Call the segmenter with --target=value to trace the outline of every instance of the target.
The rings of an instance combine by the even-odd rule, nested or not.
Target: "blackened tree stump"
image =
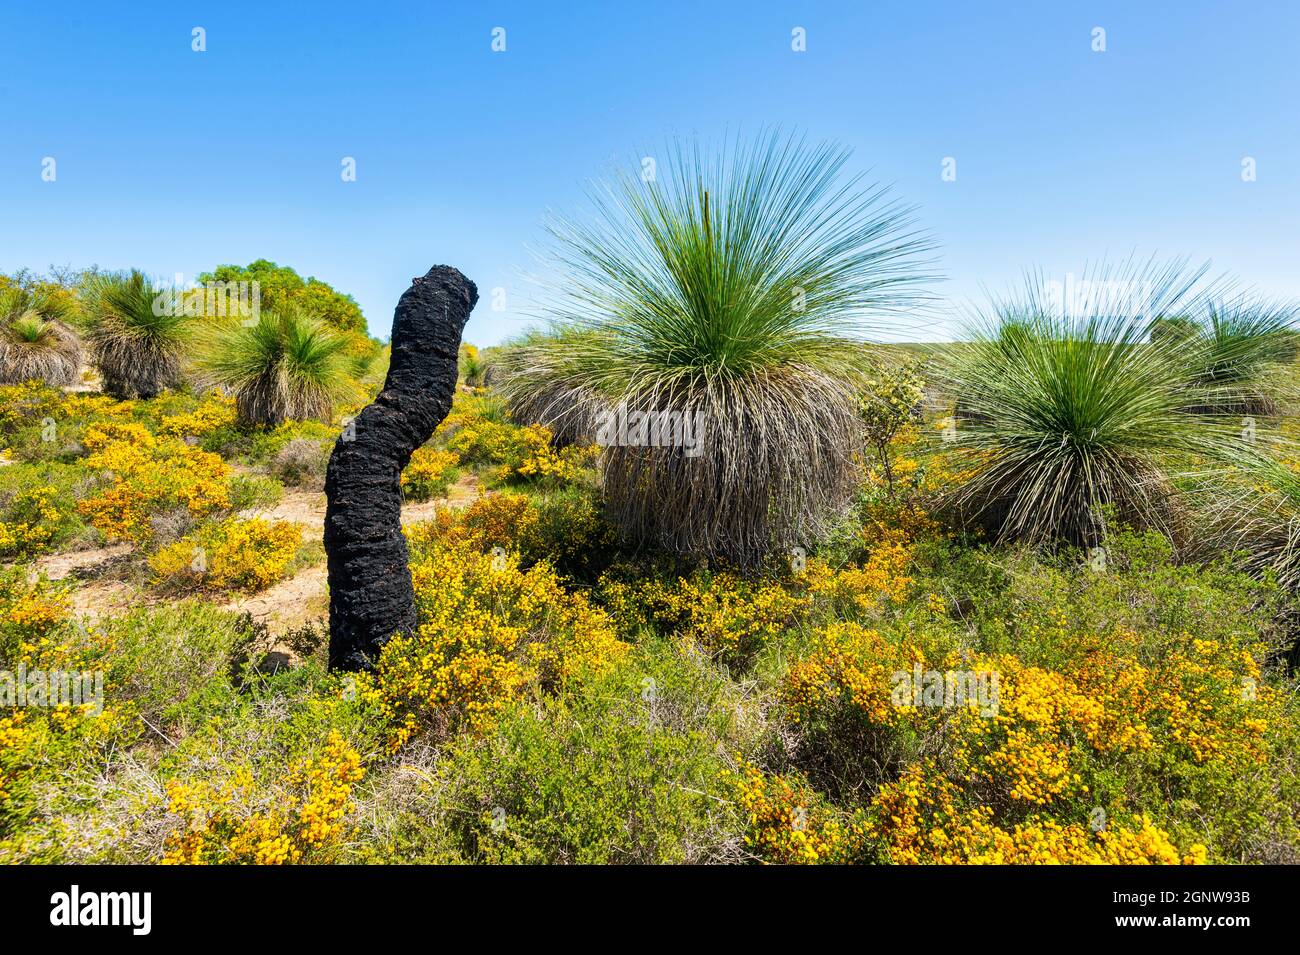
[[[335,445],[328,466],[325,489],[328,499],[324,532],[330,594],[330,668],[355,670],[372,668],[382,646],[396,633],[412,633],[417,623],[407,544],[401,530],[401,474],[415,449],[421,446],[450,411],[457,380],[457,357],[463,328],[478,298],[476,285],[451,266],[434,266],[402,295],[394,314],[390,368],[381,394],[354,419]]]

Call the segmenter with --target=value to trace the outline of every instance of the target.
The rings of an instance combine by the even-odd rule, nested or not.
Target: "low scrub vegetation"
[[[596,220],[558,220],[554,233],[567,276],[549,328],[489,351],[464,346],[452,410],[399,478],[418,622],[388,639],[366,672],[328,670],[322,491],[329,454],[381,386],[388,357],[346,295],[266,260],[214,272],[221,280],[266,279],[268,307],[253,319],[154,312],[156,290],[142,274],[0,279],[0,862],[223,864],[393,863],[1171,864],[1300,862],[1300,469],[1295,310],[1245,294],[1182,264],[1136,263],[1098,272],[1093,289],[1141,288],[1141,300],[1061,303],[1041,277],[989,308],[962,341],[928,348],[871,346],[852,335],[861,317],[918,305],[929,242],[881,189],[856,185],[839,150],[771,137],[705,158],[683,147],[652,182],[627,180],[600,194]]]

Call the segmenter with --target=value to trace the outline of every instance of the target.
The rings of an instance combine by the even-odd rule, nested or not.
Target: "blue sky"
[[[443,3],[223,3],[133,2],[128,13],[101,3],[7,4],[0,18],[0,271],[57,264],[138,267],[162,277],[267,257],[356,295],[375,334],[386,337],[396,297],[433,263],[453,263],[478,283],[483,298],[466,331],[467,340],[489,345],[526,327],[531,260],[546,209],[582,211],[584,183],[680,134],[710,139],[776,125],[853,148],[852,166],[894,186],[940,243],[941,295],[954,306],[1016,283],[1026,266],[1077,274],[1088,262],[1152,254],[1208,260],[1269,294],[1300,297],[1300,3],[1007,3],[867,2]],[[954,326],[939,315],[924,336],[945,338]],[[191,51],[192,28],[206,29],[207,52]],[[357,181],[341,181],[341,160],[355,157]],[[493,27],[506,29],[506,52],[491,51]],[[943,158],[956,159],[957,181],[941,180]],[[793,28],[806,30],[806,52],[791,50]],[[1092,51],[1094,27],[1105,29],[1106,52]],[[57,162],[55,182],[40,178],[47,155]],[[1244,157],[1254,158],[1257,181],[1242,181]],[[490,307],[493,288],[505,289],[503,311]]]

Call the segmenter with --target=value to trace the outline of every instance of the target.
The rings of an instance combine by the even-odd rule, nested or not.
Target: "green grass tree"
[[[181,383],[183,366],[195,326],[194,320],[179,307],[176,293],[156,286],[139,270],[126,274],[104,274],[91,277],[85,287],[87,332],[86,337],[93,360],[103,379],[103,391],[119,399],[150,398]]]
[[[655,438],[614,442],[603,456],[604,493],[609,514],[632,538],[693,555],[753,565],[772,549],[812,543],[853,490],[863,441],[856,400],[871,357],[861,337],[870,318],[903,311],[921,301],[929,239],[916,230],[910,209],[891,199],[887,189],[844,174],[848,152],[771,132],[748,144],[737,141],[711,153],[697,144],[671,143],[653,170],[646,164],[592,191],[592,216],[555,219],[551,225],[556,271],[563,280],[546,304],[551,326],[508,349],[501,361],[502,389],[514,406],[562,433],[591,439],[614,415],[651,415],[660,436],[680,421],[693,446],[653,446]]]
[[[56,387],[70,385],[77,379],[82,359],[82,345],[77,335],[64,320],[70,308],[66,301],[46,296],[15,286],[0,288],[0,384],[12,384],[37,379]]]
[[[286,421],[314,419],[329,422],[337,403],[358,397],[360,388],[352,375],[355,362],[348,352],[349,338],[290,306],[275,310],[262,310],[258,317],[246,323],[234,320],[212,325],[205,331],[195,363],[200,380],[206,384],[225,387],[234,392],[238,417],[243,425],[274,427]]]
[[[1239,415],[1225,412],[1211,400],[1219,386],[1204,379],[1205,352],[1198,334],[1171,334],[1169,317],[1203,313],[1216,287],[1202,282],[1206,269],[1187,270],[1183,264],[1133,263],[1095,271],[1078,287],[1088,289],[1076,301],[1063,301],[1060,286],[1031,275],[1022,298],[1000,301],[976,322],[971,340],[950,349],[938,372],[942,387],[955,402],[958,422],[953,449],[966,454],[975,476],[951,492],[949,503],[964,520],[982,527],[994,538],[1022,540],[1038,544],[1061,540],[1092,547],[1104,537],[1108,511],[1123,522],[1180,537],[1185,523],[1184,500],[1177,490],[1175,475],[1246,453]]]

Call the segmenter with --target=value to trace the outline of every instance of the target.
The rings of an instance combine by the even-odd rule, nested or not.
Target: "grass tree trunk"
[[[408,288],[397,305],[392,330],[391,362],[383,391],[357,417],[339,439],[330,458],[326,480],[327,507],[324,533],[330,593],[330,668],[356,670],[371,667],[383,645],[395,633],[412,631],[417,623],[406,541],[401,530],[400,476],[415,449],[422,445],[450,411],[457,380],[457,359],[462,330],[478,298],[476,285],[451,266],[435,266]]]

